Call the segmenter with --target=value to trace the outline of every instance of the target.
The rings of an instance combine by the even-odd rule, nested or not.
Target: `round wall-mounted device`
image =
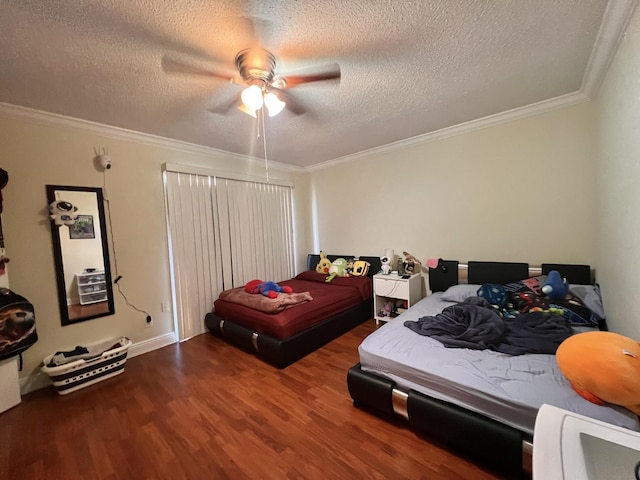
[[[111,160],[109,156],[105,154],[101,155],[99,155],[98,158],[100,165],[103,169],[107,170],[111,168],[112,164]]]

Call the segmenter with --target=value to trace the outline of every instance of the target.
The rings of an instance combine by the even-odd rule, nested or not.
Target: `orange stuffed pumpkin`
[[[596,331],[577,334],[566,339],[557,349],[556,358],[561,371],[576,392],[584,398],[596,404],[601,405],[605,402],[623,406],[640,416],[640,345],[636,340],[611,332]]]

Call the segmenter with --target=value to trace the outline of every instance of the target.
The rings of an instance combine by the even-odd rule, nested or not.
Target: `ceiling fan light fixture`
[[[264,103],[267,108],[269,117],[273,117],[282,111],[286,105],[285,102],[280,100],[276,94],[269,92],[264,97]]]
[[[263,94],[262,90],[259,86],[254,84],[248,87],[242,91],[241,96],[242,101],[245,106],[250,110],[254,111],[259,110],[263,105]]]
[[[257,119],[257,115],[255,110],[253,110],[249,109],[246,105],[242,104],[237,108],[241,111]]]

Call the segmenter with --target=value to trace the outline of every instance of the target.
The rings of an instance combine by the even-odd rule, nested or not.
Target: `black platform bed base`
[[[208,313],[205,317],[205,323],[210,333],[221,338],[245,351],[253,353],[266,362],[283,369],[372,317],[373,303],[371,299],[298,334],[283,340],[264,334],[260,334],[254,330],[232,322],[226,321],[214,313]]]
[[[406,419],[412,429],[479,463],[507,475],[511,478],[527,478],[531,476],[532,460],[532,437],[524,432],[491,420],[484,416],[447,402],[433,398],[412,390],[404,390],[397,387],[396,383],[388,379],[363,371],[359,363],[348,371],[347,378],[349,392],[356,406],[372,410],[376,415],[389,416],[398,415]]]

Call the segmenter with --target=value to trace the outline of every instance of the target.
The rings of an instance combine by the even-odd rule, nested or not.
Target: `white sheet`
[[[575,393],[560,371],[553,355],[536,354],[512,356],[488,350],[482,351],[444,347],[440,342],[418,334],[403,325],[406,320],[417,320],[422,317],[435,315],[445,307],[454,304],[440,299],[441,293],[436,293],[423,299],[400,316],[388,322],[365,339],[359,347],[360,362],[363,370],[394,380],[401,389],[412,389],[433,397],[456,404],[533,435],[535,418],[541,405],[545,403],[620,426],[640,431],[640,423],[637,416],[625,408],[616,406],[598,406],[587,401]]]

